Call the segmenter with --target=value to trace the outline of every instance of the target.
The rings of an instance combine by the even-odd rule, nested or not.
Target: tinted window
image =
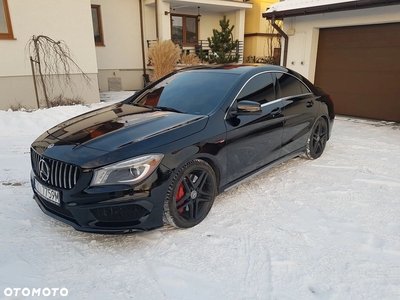
[[[269,73],[264,73],[256,76],[249,81],[244,87],[240,93],[238,97],[238,101],[243,100],[249,100],[257,102],[261,104],[274,100],[275,100],[275,96],[274,85],[271,74]]]
[[[282,73],[276,73],[276,76],[278,84],[278,98],[282,98],[292,96],[304,94],[309,93],[309,91],[305,85],[300,81],[296,78],[290,75]]]
[[[300,83],[302,91],[303,95],[304,94],[310,93],[310,91],[306,86],[306,85],[301,82]]]
[[[238,76],[237,74],[232,74],[215,72],[199,71],[189,71],[175,74],[167,78],[152,88],[143,92],[139,97],[134,100],[134,103],[153,106],[161,106],[168,107],[192,114],[209,114],[215,107],[219,106],[222,101],[233,86]]]

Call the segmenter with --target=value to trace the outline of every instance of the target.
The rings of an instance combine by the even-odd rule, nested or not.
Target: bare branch
[[[91,80],[87,74],[80,68],[74,59],[71,51],[64,41],[57,41],[45,35],[33,35],[29,40],[26,47],[34,63],[35,73],[39,80],[38,89],[42,92],[46,102],[46,106],[50,108],[49,98],[53,93],[56,82],[61,87],[68,87],[73,93],[75,86],[72,75],[77,73],[82,76],[86,85],[91,87]]]

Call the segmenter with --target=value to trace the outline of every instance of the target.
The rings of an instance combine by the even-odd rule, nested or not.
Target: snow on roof
[[[357,0],[287,0],[285,1],[279,2],[271,5],[267,10],[267,12],[291,10],[318,6],[334,4],[348,2],[354,2]]]

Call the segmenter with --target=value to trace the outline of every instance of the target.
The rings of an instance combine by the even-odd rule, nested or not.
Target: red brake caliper
[[[184,186],[183,183],[179,183],[181,184],[179,185],[177,194],[176,198],[176,202],[178,202],[185,194],[184,190]],[[183,209],[181,208],[182,209],[178,209],[178,211],[180,214],[183,213]]]

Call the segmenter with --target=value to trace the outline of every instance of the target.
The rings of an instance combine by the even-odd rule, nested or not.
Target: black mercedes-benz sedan
[[[67,120],[43,133],[31,146],[31,182],[36,202],[45,213],[82,231],[109,233],[141,231],[161,227],[165,223],[181,228],[189,228],[202,222],[209,212],[217,195],[260,172],[289,159],[301,155],[314,160],[321,155],[330,136],[334,118],[334,106],[329,96],[296,72],[278,66],[256,65],[224,65],[195,67],[176,71],[155,82],[123,101]]]

